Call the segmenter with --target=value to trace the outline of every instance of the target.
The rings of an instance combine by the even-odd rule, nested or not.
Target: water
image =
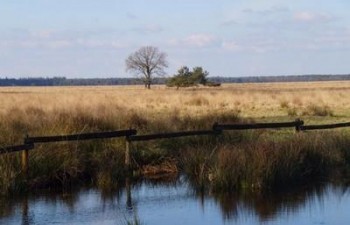
[[[16,199],[0,200],[0,224],[21,224],[25,225],[38,224],[82,224],[86,225],[95,224],[104,225],[127,224],[127,221],[137,221],[147,225],[168,224],[245,224],[249,225],[262,224],[323,224],[350,224],[350,190],[342,185],[327,184],[305,187],[289,192],[264,195],[260,194],[241,194],[221,195],[201,194],[193,190],[183,177],[175,181],[159,183],[143,182],[131,185],[127,183],[125,187],[113,192],[104,193],[92,188],[62,193],[44,193],[27,196]]]

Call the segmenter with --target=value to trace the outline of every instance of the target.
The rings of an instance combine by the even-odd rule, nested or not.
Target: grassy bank
[[[350,83],[326,83],[315,83],[313,89],[307,84],[298,84],[298,92],[288,86],[262,85],[231,86],[215,89],[200,88],[196,89],[175,90],[158,87],[151,91],[138,87],[21,88],[1,88],[0,93],[1,100],[0,119],[0,146],[19,144],[27,133],[31,136],[69,134],[135,128],[142,134],[211,128],[214,122],[235,122],[239,120],[280,121],[293,120],[297,116],[314,123],[350,121],[348,99],[340,97],[350,94]],[[335,171],[346,175],[350,160],[348,131],[344,130],[337,132],[312,132],[297,134],[292,130],[269,131],[227,132],[217,137],[195,137],[137,143],[132,144],[133,165],[136,175],[154,175],[160,173],[185,172],[196,187],[216,191],[223,191],[249,189],[254,190],[281,188],[313,179],[322,179]],[[0,189],[3,194],[16,193],[31,188],[67,187],[81,183],[92,183],[104,189],[110,189],[119,185],[120,181],[124,179],[124,161],[125,141],[120,139],[36,145],[35,150],[30,151],[30,165],[28,184],[20,172],[20,153],[0,155]]]
[[[250,191],[255,190],[261,191],[276,190],[281,190],[313,181],[324,181],[330,178],[330,175],[349,179],[349,171],[350,165],[349,156],[350,136],[341,132],[334,132],[327,132],[302,133],[276,140],[271,140],[271,137],[258,136],[233,144],[225,144],[213,146],[204,146],[188,150],[183,156],[182,165],[184,169],[191,179],[195,186],[204,189],[208,189],[215,192],[224,192],[228,190],[236,190],[234,191],[246,190]]]
[[[24,178],[21,173],[20,153],[11,153],[0,156],[0,186],[3,193],[22,191],[27,185],[31,188],[46,188],[60,186],[68,186],[86,182],[93,183],[103,188],[113,188],[125,177],[124,164],[125,140],[122,138],[111,140],[87,141],[64,143],[55,143],[36,145],[34,150],[30,151],[29,164],[29,175],[28,184],[24,184]],[[90,112],[79,110],[74,112],[56,111],[52,114],[37,108],[27,108],[23,110],[18,109],[12,110],[2,118],[1,128],[4,134],[14,134],[2,142],[15,143],[12,139],[23,140],[24,134],[47,135],[102,131],[131,127],[136,129],[141,133],[146,133],[207,128],[212,126],[215,121],[237,122],[237,114],[208,115],[204,117],[193,118],[187,117],[181,117],[175,114],[170,115],[166,118],[159,119],[147,118],[134,112],[114,111],[117,116],[109,115],[99,118]],[[168,141],[158,143],[154,142],[146,144],[142,143],[133,145],[133,168],[137,174],[151,174],[158,173],[161,168],[166,172],[166,166],[169,172],[177,171],[176,145]],[[191,139],[185,139],[181,145],[185,146]]]

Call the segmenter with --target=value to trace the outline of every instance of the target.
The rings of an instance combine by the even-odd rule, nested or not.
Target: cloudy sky
[[[149,45],[156,46],[168,55],[169,67],[166,72],[170,75],[175,73],[180,66],[185,65],[190,67],[201,66],[208,70],[212,76],[250,76],[300,74],[339,74],[350,73],[350,0],[220,0],[216,1],[212,0],[0,0],[0,77],[33,77],[42,76],[91,77],[127,77],[132,75],[125,72],[125,57],[142,46]]]

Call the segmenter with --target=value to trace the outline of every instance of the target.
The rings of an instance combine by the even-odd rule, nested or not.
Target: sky
[[[182,66],[194,67],[200,66],[209,72],[210,76],[223,76],[227,77],[279,75],[324,74],[350,74],[350,0],[216,0],[58,0],[0,0],[0,77],[43,77],[63,76],[70,78],[81,78],[130,77],[134,74],[125,72],[125,60],[129,55],[143,46],[154,46],[166,53],[169,66],[165,71],[170,77]]]

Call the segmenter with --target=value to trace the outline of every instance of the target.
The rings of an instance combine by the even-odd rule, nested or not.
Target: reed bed
[[[345,97],[350,95],[350,82],[315,82],[311,83],[232,84],[217,88],[191,88],[177,90],[156,85],[152,90],[146,90],[140,86],[106,87],[12,87],[0,88],[0,147],[18,144],[27,133],[31,136],[54,135],[115,130],[131,128],[137,129],[140,134],[201,129],[210,129],[214,122],[230,123],[241,120],[278,121],[295,119],[297,117],[316,123],[350,121],[350,99]],[[295,135],[292,131],[278,132],[257,131],[255,132],[233,132],[220,137],[196,138],[182,138],[175,140],[166,140],[135,144],[132,148],[134,170],[141,170],[140,174],[155,173],[157,169],[164,171],[185,171],[192,180],[200,187],[209,187],[214,190],[229,190],[247,187],[256,189],[282,186],[325,175],[336,166],[350,164],[350,154],[346,149],[349,140],[346,135],[316,134]],[[104,188],[113,188],[125,177],[123,166],[125,144],[122,138],[108,141],[92,141],[38,145],[30,154],[30,168],[29,179],[26,184],[20,172],[19,153],[0,155],[0,185],[1,193],[14,193],[28,188],[46,188],[54,186],[66,186],[89,182]]]
[[[328,180],[332,176],[336,175],[349,180],[349,170],[350,136],[340,131],[327,132],[303,133],[283,138],[283,140],[272,140],[264,135],[258,135],[248,136],[243,140],[234,144],[221,144],[205,145],[187,150],[181,157],[181,165],[188,176],[193,186],[203,190],[209,190],[215,192],[238,191],[242,190],[255,191],[270,191],[281,190],[305,184],[311,181],[319,182]],[[270,133],[266,131],[266,136]]]

